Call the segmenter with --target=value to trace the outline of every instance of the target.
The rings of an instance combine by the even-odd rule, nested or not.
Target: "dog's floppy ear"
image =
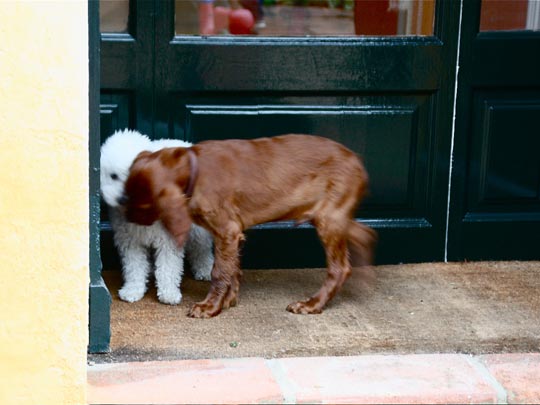
[[[149,151],[142,151],[137,155],[136,160],[145,159],[143,158],[147,158],[153,153]]]
[[[173,168],[178,166],[182,159],[182,158],[186,153],[187,149],[183,147],[175,147],[169,148],[162,149],[159,153],[160,160],[164,167],[169,168]]]
[[[176,148],[175,148],[173,152],[173,159],[178,160],[186,153],[186,148],[180,147]]]
[[[188,212],[186,197],[181,190],[175,185],[169,185],[162,189],[157,198],[157,205],[162,223],[170,234],[175,238],[177,245],[181,248],[187,239],[192,222]]]

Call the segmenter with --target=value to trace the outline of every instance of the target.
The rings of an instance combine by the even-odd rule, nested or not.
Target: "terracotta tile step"
[[[90,404],[196,404],[251,403],[483,403],[540,403],[540,353],[529,354],[507,354],[476,356],[457,354],[379,355],[341,357],[317,357],[272,359],[252,358],[101,364],[88,366],[88,396]]]

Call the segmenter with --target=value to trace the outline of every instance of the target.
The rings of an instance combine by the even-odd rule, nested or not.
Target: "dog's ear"
[[[177,245],[181,248],[187,239],[192,222],[191,218],[188,211],[186,198],[182,191],[175,185],[170,185],[161,190],[157,198],[157,205],[162,223],[170,234],[175,238]]]
[[[180,147],[176,147],[178,148],[174,148],[172,158],[177,161],[186,153],[186,148]]]
[[[159,155],[159,159],[162,165],[167,168],[171,168],[178,167],[182,160],[183,156],[185,156],[187,149],[183,147],[174,147],[172,148],[166,148],[161,150],[157,152]]]
[[[139,160],[147,158],[153,153],[149,151],[142,151],[137,155],[136,160]]]

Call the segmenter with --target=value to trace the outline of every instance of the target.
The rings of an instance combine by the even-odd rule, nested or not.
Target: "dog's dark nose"
[[[118,204],[121,205],[126,205],[128,201],[128,197],[124,194],[122,194],[117,200]]]

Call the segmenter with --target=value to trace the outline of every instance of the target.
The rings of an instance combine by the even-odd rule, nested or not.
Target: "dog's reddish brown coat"
[[[215,243],[215,262],[210,289],[206,298],[192,307],[188,315],[194,317],[211,317],[220,313],[222,309],[235,305],[237,300],[241,273],[238,256],[239,243],[244,238],[243,230],[263,222],[291,219],[301,222],[311,221],[316,228],[327,255],[327,276],[320,290],[309,299],[290,304],[286,310],[296,313],[319,313],[340,288],[351,273],[347,244],[351,241],[366,265],[371,261],[372,247],[376,237],[371,229],[354,221],[352,214],[367,190],[368,177],[363,165],[355,154],[340,144],[325,138],[306,135],[285,135],[276,137],[245,140],[207,141],[191,147],[197,157],[199,171],[192,197],[188,199],[184,194],[189,181],[190,165],[185,148],[168,148],[154,153],[142,152],[133,163],[126,185],[126,214],[129,221],[149,225],[159,218],[181,246],[185,241],[192,221],[202,226],[212,233]]]

